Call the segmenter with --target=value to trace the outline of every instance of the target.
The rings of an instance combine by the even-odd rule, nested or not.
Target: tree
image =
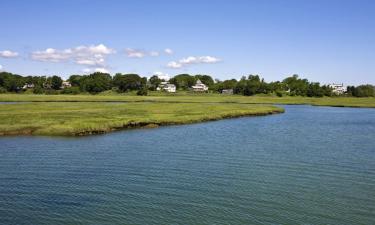
[[[293,95],[306,96],[309,84],[308,80],[306,79],[299,79],[298,74],[297,76],[296,74],[291,77],[289,77],[283,80],[283,83],[285,83],[287,88],[289,89],[291,95]]]
[[[58,76],[52,76],[51,81],[51,88],[55,90],[59,90],[61,88],[63,80],[62,82],[62,79]]]
[[[171,79],[170,78],[170,83],[175,84],[177,89],[187,90],[189,88],[194,85],[196,81],[195,77],[192,76],[188,74],[181,74],[177,75]]]
[[[143,87],[145,87],[147,79],[146,78],[142,78],[137,74],[124,74],[117,73],[119,74],[116,74],[113,80],[113,85],[118,88],[119,92],[124,92],[134,90],[139,90]]]
[[[214,81],[212,77],[208,75],[195,75],[195,80],[199,80],[198,79],[204,84],[209,87],[212,87],[214,83]]]
[[[71,75],[68,80],[72,86],[79,87],[81,83],[85,76],[79,75]]]
[[[308,84],[307,95],[309,97],[322,97],[324,96],[324,92],[322,88],[321,88],[319,83],[317,82]]]
[[[361,85],[355,88],[356,89],[355,94],[356,97],[375,97],[375,87],[372,85],[368,84],[366,85]]]
[[[109,74],[105,73],[95,72],[97,73],[90,74],[89,76],[85,76],[81,82],[80,80],[80,87],[82,91],[86,91],[94,94],[97,93],[108,90],[111,88],[112,78]]]
[[[0,86],[1,86],[9,92],[17,92],[21,90],[25,82],[23,77],[19,75],[14,74],[5,72],[0,72]]]
[[[149,80],[150,84],[150,89],[152,90],[156,90],[158,86],[159,86],[162,81],[157,75],[153,75]]]

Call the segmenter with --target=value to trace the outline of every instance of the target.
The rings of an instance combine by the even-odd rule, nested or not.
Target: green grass
[[[22,102],[18,104],[0,104],[0,135],[17,135],[21,134],[44,135],[84,135],[109,132],[109,131],[134,127],[152,127],[171,124],[185,124],[233,117],[257,115],[263,115],[284,111],[270,104],[308,104],[320,106],[355,107],[375,107],[375,98],[352,98],[346,97],[318,98],[294,97],[254,96],[250,97],[233,95],[203,94],[182,93],[178,94],[156,93],[151,92],[151,96],[137,96],[126,94],[115,94],[111,93],[100,95],[44,95],[22,94],[0,94],[0,102]]]
[[[204,103],[220,103],[269,104],[308,104],[320,106],[331,106],[354,107],[375,107],[375,98],[365,98],[343,97],[326,97],[320,98],[298,97],[284,97],[262,96],[253,96],[249,97],[245,96],[231,95],[228,96],[216,94],[191,94],[187,93],[179,94],[172,94],[151,92],[151,96],[138,96],[114,94],[108,95],[37,95],[15,94],[0,94],[0,101],[15,102],[23,101],[30,102],[58,101],[77,102],[115,102],[119,101],[128,102],[167,102]]]
[[[115,130],[136,127],[156,127],[161,125],[184,124],[200,122],[235,117],[257,115],[265,115],[275,113],[283,112],[283,109],[274,106],[264,105],[223,103],[179,103],[141,102],[119,103],[97,102],[31,102],[33,103],[5,104],[0,105],[0,135],[58,135],[62,136],[81,135],[85,135],[109,132]]]

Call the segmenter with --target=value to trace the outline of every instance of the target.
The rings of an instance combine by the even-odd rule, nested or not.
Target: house
[[[208,91],[208,87],[204,84],[198,79],[196,82],[196,83],[193,87],[192,85],[192,90],[196,92],[203,92]]]
[[[333,84],[335,83],[329,85],[329,86],[332,90],[333,93],[339,95],[346,93],[347,89],[343,84]]]
[[[233,89],[224,89],[220,92],[223,94],[225,94],[232,95],[233,93]]]
[[[158,86],[156,90],[161,91],[161,90],[164,91],[171,93],[175,93],[176,91],[176,86],[173,84],[168,83],[170,82],[161,82],[159,86]]]
[[[167,92],[174,93],[176,92],[176,86],[173,84],[166,84],[163,89],[163,90]]]
[[[61,89],[68,88],[70,88],[72,86],[70,82],[68,81],[63,81],[61,87]]]
[[[30,83],[26,83],[22,88],[24,89],[28,89],[36,87],[35,86],[35,85],[31,83],[30,85]]]

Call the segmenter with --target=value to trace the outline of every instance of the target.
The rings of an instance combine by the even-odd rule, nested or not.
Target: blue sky
[[[155,1],[136,0],[132,1],[95,1],[91,0],[37,1],[0,0],[1,19],[0,24],[0,69],[7,71],[27,75],[60,75],[66,78],[72,74],[81,74],[96,71],[108,71],[112,74],[117,72],[126,73],[138,73],[144,76],[150,76],[155,73],[174,75],[179,73],[208,74],[220,79],[240,78],[242,75],[259,74],[268,81],[279,80],[293,74],[323,83],[342,82],[349,84],[375,83],[375,1],[348,1],[342,0],[308,1],[276,0],[252,1],[248,0],[216,1],[211,0],[201,1],[196,0],[182,1],[163,0]]]

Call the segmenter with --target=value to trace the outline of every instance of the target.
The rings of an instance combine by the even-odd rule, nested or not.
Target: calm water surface
[[[0,137],[0,224],[203,224],[375,224],[375,109],[336,108],[303,106],[285,106],[286,114],[260,117],[233,119],[199,124],[117,132],[105,135],[80,138],[20,137]]]

